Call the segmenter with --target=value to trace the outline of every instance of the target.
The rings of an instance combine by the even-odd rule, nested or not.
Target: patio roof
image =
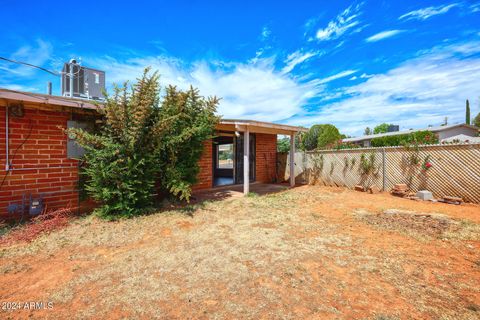
[[[249,132],[254,133],[280,134],[287,135],[292,135],[299,132],[305,132],[309,130],[302,127],[258,121],[251,120],[231,119],[221,119],[220,123],[217,126],[217,130],[222,131],[236,131],[245,132],[248,127]]]

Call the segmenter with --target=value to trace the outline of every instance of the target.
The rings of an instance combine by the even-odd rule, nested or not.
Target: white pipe
[[[290,151],[289,155],[290,159],[289,158],[290,172],[290,186],[293,187],[295,186],[295,165],[294,161],[295,157],[295,133],[292,133],[290,136]]]
[[[250,164],[249,166],[250,145],[250,135],[249,128],[247,125],[244,134],[244,163],[243,162],[244,168],[244,193],[246,196],[249,192],[250,177],[249,170]]]
[[[10,170],[9,157],[9,118],[8,105],[6,105],[5,108],[5,124],[6,132],[5,130],[6,136],[5,140],[6,154],[6,158],[5,171],[9,171]]]
[[[74,81],[74,75],[73,68],[75,64],[74,64],[72,60],[70,63],[70,73],[69,80],[70,92],[69,94],[70,98],[73,98],[73,93],[74,93],[73,89]]]

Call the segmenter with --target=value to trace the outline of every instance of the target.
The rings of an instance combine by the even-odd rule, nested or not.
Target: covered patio
[[[236,198],[244,196],[243,189],[244,188],[243,184],[237,184],[235,185],[221,186],[199,191],[194,193],[192,199],[192,203],[199,202],[210,200],[217,201],[232,198]],[[289,189],[290,183],[265,183],[255,182],[250,184],[249,188],[250,192],[259,195],[264,195],[271,194],[283,191]]]
[[[289,169],[290,173],[290,186],[295,186],[294,171],[295,137],[299,132],[306,132],[305,128],[294,126],[257,121],[248,120],[222,119],[216,128],[219,138],[213,142],[221,145],[230,136],[233,141],[232,172],[232,183],[238,191],[239,186],[244,194],[248,194],[251,190],[251,185],[256,182],[273,182],[265,171],[270,171],[276,167],[276,151],[277,135],[286,135],[290,137],[290,165]],[[219,157],[219,149],[217,145],[212,148],[213,160],[213,169],[212,188],[218,180],[215,174],[218,172],[222,172],[226,169],[218,167]],[[266,157],[264,153],[266,151],[275,153],[274,157]]]

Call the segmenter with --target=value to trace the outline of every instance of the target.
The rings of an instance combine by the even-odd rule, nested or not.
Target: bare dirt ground
[[[305,186],[270,195],[228,199],[118,222],[107,222],[90,217],[77,220],[65,229],[44,236],[29,244],[21,244],[0,248],[0,301],[53,301],[53,310],[0,311],[0,318],[124,318],[275,319],[480,319],[480,206],[468,205],[459,206],[406,200],[383,194],[372,195],[339,188]]]

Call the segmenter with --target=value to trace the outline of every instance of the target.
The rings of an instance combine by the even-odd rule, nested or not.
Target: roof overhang
[[[245,132],[248,127],[249,132],[254,133],[278,134],[285,135],[291,135],[300,132],[305,132],[309,130],[302,127],[279,124],[274,123],[257,121],[249,120],[221,119],[219,123],[216,127],[217,130],[222,131],[232,131]]]
[[[21,102],[36,108],[45,108],[49,110],[53,107],[65,108],[65,107],[77,109],[96,110],[102,107],[101,103],[80,99],[65,97],[42,94],[25,92],[0,88],[0,105],[3,105],[1,101],[10,102]],[[242,132],[248,130],[253,133],[279,134],[284,135],[290,135],[295,133],[308,131],[308,129],[302,127],[251,120],[231,119],[221,119],[219,123],[216,127],[217,131]]]
[[[18,91],[5,89],[0,89],[0,100],[20,102],[38,105],[49,105],[54,106],[75,108],[82,109],[97,110],[98,106],[96,104],[80,99],[69,98],[57,96],[32,93]]]

